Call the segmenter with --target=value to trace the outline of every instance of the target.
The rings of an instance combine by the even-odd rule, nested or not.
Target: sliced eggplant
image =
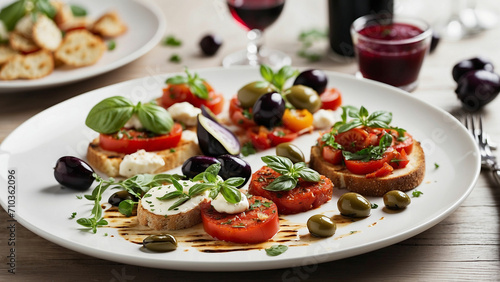
[[[203,116],[208,118],[220,124],[220,120],[218,118],[209,108],[204,105],[201,105],[201,112]]]
[[[240,154],[241,149],[239,141],[235,135],[229,130],[224,127],[218,123],[206,117],[199,113],[198,118],[197,133],[198,137],[198,141],[200,148],[204,155],[211,156],[218,156],[226,154],[234,155],[236,156]]]

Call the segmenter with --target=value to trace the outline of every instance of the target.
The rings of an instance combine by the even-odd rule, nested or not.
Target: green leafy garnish
[[[208,99],[208,89],[204,83],[204,79],[200,78],[197,73],[191,74],[186,67],[185,72],[186,76],[179,75],[177,76],[171,77],[166,80],[166,84],[174,84],[172,85],[181,84],[187,84],[191,92],[196,96],[203,99]]]
[[[89,113],[85,122],[88,127],[100,133],[107,134],[117,133],[135,113],[144,127],[144,128],[156,134],[164,134],[169,133],[173,125],[173,121],[169,113],[164,108],[153,103],[139,103],[135,105],[128,99],[122,96],[115,96],[105,99],[94,106]]]
[[[341,133],[357,127],[362,126],[378,128],[390,128],[389,124],[392,120],[392,113],[385,111],[376,111],[371,114],[368,113],[367,109],[362,106],[359,110],[351,106],[349,107],[343,107],[342,124],[338,124],[338,132]],[[345,121],[347,116],[354,118],[348,122]]]
[[[177,47],[182,45],[182,41],[174,36],[172,35],[170,35],[166,37],[165,38],[163,41],[163,45],[168,46]]]
[[[284,90],[283,89],[287,80],[298,75],[300,71],[292,69],[290,66],[285,66],[281,68],[276,72],[275,72],[268,66],[264,64],[260,66],[260,73],[263,79],[276,87],[280,92]]]
[[[288,250],[288,248],[286,245],[282,245],[280,244],[278,245],[274,245],[270,247],[265,249],[267,255],[272,256],[277,256],[281,254],[282,254]]]
[[[301,43],[301,47],[297,53],[297,55],[301,57],[306,59],[311,62],[318,61],[322,58],[324,52],[319,52],[311,49],[315,42],[321,41],[327,39],[327,32],[316,29],[312,29],[310,30],[304,31],[300,33],[298,39]]]
[[[169,209],[170,210],[177,208],[193,197],[201,194],[209,190],[209,197],[215,199],[220,192],[226,201],[233,204],[237,203],[241,201],[241,192],[236,188],[244,183],[245,179],[240,177],[234,177],[223,180],[218,174],[221,168],[221,164],[214,164],[210,166],[203,172],[193,177],[192,181],[199,182],[190,187],[189,191],[186,193],[180,183],[175,179],[171,179],[172,184],[176,190],[168,193],[161,197],[156,198],[160,200],[169,200],[179,198]]]
[[[107,43],[108,50],[111,51],[115,49],[116,47],[116,42],[113,40],[109,40]]]
[[[87,10],[81,6],[73,4],[72,5],[71,3],[70,8],[72,12],[73,16],[78,17],[82,17],[87,15]]]
[[[18,0],[4,7],[0,12],[0,19],[4,24],[8,31],[14,30],[15,26],[19,20],[27,14],[31,14],[36,21],[37,14],[44,14],[50,18],[53,19],[56,13],[56,9],[52,5],[49,0]]]
[[[342,151],[343,156],[347,160],[357,160],[365,162],[372,160],[377,160],[381,159],[383,155],[386,151],[391,145],[393,139],[391,134],[385,133],[381,138],[378,146],[370,146],[359,151],[354,153],[347,151]]]
[[[418,190],[414,190],[412,193],[412,197],[419,197],[424,193]]]
[[[337,130],[333,128],[331,131],[326,133],[321,136],[321,141],[324,142],[324,145],[333,147],[335,149],[343,149],[341,145],[336,142],[335,137],[335,133]]]
[[[263,189],[273,191],[288,191],[295,188],[297,185],[299,178],[309,182],[319,182],[321,179],[319,173],[307,167],[305,162],[298,162],[293,164],[291,160],[287,158],[279,156],[265,156],[261,158],[264,163],[269,167],[281,174],[272,182],[268,186]]]
[[[113,177],[106,181],[94,173],[93,176],[99,183],[95,189],[93,190],[91,195],[84,195],[89,200],[94,201],[94,206],[91,212],[91,217],[87,218],[78,218],[77,223],[83,226],[91,229],[93,233],[97,233],[97,227],[107,225],[108,223],[102,216],[102,208],[100,204],[101,198],[104,191],[113,184],[115,183]]]
[[[132,215],[134,207],[139,203],[132,200],[125,200],[119,203],[119,212],[124,215],[128,217]]]
[[[371,209],[377,209],[378,208],[378,204],[372,203],[371,205]]]
[[[176,54],[172,54],[169,59],[169,62],[178,63],[180,63],[182,60],[180,56],[181,55]]]
[[[71,217],[70,215],[70,219],[74,219],[75,218],[77,213],[76,212],[72,212]]]
[[[255,154],[257,152],[255,147],[254,147],[252,142],[251,141],[247,141],[249,142],[244,143],[241,148],[241,152],[243,156],[247,156],[253,154]]]
[[[435,163],[434,162],[435,169],[438,169],[439,168],[439,164]]]

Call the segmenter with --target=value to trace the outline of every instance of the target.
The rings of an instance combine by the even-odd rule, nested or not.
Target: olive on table
[[[199,45],[202,51],[205,55],[210,56],[214,55],[219,49],[223,43],[222,38],[217,35],[213,34],[209,34],[207,35],[206,35],[200,40]]]
[[[289,159],[294,163],[301,162],[305,162],[305,158],[303,153],[298,146],[295,145],[289,142],[283,142],[285,143],[281,143],[276,146],[276,155],[279,156],[285,157]]]
[[[114,206],[119,206],[119,204],[123,201],[127,200],[131,200],[136,202],[138,201],[137,197],[136,197],[125,190],[121,190],[121,191],[116,192],[109,197],[108,202],[110,204]]]
[[[232,177],[241,177],[245,179],[244,183],[236,188],[241,188],[247,183],[251,176],[252,172],[250,164],[244,160],[236,156],[226,154],[226,155],[217,156],[217,160],[221,163],[221,169],[218,174],[225,180]]]
[[[253,114],[253,118],[256,124],[271,128],[275,126],[281,122],[283,115],[285,111],[285,102],[282,97],[280,93],[274,92],[269,92],[259,97],[255,103],[252,109]]]
[[[273,92],[277,90],[273,85],[262,81],[256,81],[247,84],[238,90],[237,95],[241,107],[245,109],[252,108],[259,97],[267,93]]]
[[[167,252],[175,250],[177,247],[177,241],[175,237],[169,234],[165,234],[163,235],[151,235],[147,237],[143,240],[143,245],[146,249],[157,252]]]
[[[383,197],[384,204],[387,208],[392,209],[403,209],[407,207],[411,202],[411,200],[409,196],[405,193],[401,191],[397,190],[394,190],[387,192]]]
[[[459,80],[455,92],[462,103],[463,108],[470,111],[474,111],[478,110],[496,98],[500,91],[500,76],[496,73],[484,70],[475,70],[465,73]]]
[[[323,71],[315,69],[310,69],[305,71],[304,71],[299,74],[294,81],[293,85],[302,85],[307,86],[313,89],[320,95],[324,92],[327,86],[328,80],[326,75]]]
[[[492,62],[489,59],[481,57],[474,57],[476,58],[472,58],[458,62],[453,68],[452,71],[452,76],[455,81],[458,82],[463,75],[471,71],[476,70],[485,70],[490,72],[494,72],[494,67]]]
[[[313,89],[307,86],[301,85],[294,85],[285,91],[285,97],[289,103],[293,105],[295,108],[302,109],[306,109],[312,113],[316,112],[321,106],[321,100],[317,92]]]
[[[182,174],[188,178],[190,179],[194,177],[200,173],[204,172],[209,166],[213,164],[220,163],[220,162],[217,158],[209,156],[200,155],[191,157],[184,162],[181,168]]]
[[[56,164],[54,168],[54,176],[57,181],[62,185],[69,188],[81,191],[83,191],[89,188],[95,180],[93,175],[94,171],[90,165],[84,161],[76,157],[70,156],[63,156],[57,160]]]
[[[349,192],[344,194],[338,199],[337,206],[341,214],[345,216],[352,217],[368,217],[371,213],[371,204],[366,198],[361,195],[353,192]]]
[[[320,237],[329,237],[335,234],[336,230],[337,227],[335,222],[333,222],[331,218],[327,216],[321,214],[317,214],[310,217],[307,222],[307,227],[310,233],[315,236]]]

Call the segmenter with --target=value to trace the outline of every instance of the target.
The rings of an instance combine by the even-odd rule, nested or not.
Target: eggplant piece
[[[206,117],[199,113],[198,118],[197,131],[198,143],[203,154],[209,156],[218,156],[228,154],[236,156],[240,154],[241,148],[239,141],[235,135],[229,130],[218,123]]]

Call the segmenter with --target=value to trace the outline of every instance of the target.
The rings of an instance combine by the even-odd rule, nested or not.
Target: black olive
[[[108,202],[110,204],[114,206],[119,206],[120,203],[125,200],[133,200],[131,201],[137,202],[138,201],[137,197],[136,197],[125,190],[120,191],[116,192],[109,197]]]
[[[324,92],[327,86],[328,80],[327,76],[326,75],[323,71],[314,69],[310,69],[302,72],[297,76],[293,84],[294,85],[302,85],[307,86],[313,89],[320,95]]]
[[[452,70],[452,74],[453,78],[457,83],[461,77],[465,74],[471,71],[476,70],[484,70],[488,71],[493,72],[494,68],[493,63],[488,59],[481,57],[477,57],[473,58],[461,61],[454,66]]]
[[[271,128],[275,126],[281,122],[283,115],[285,111],[285,103],[280,93],[275,92],[271,92],[263,95],[259,97],[252,108],[254,121],[259,125],[262,125],[266,127]]]
[[[217,52],[221,46],[223,41],[222,40],[219,36],[212,34],[208,34],[201,39],[199,44],[202,51],[205,55],[210,56],[214,55]]]
[[[476,111],[496,98],[496,97],[500,91],[500,77],[498,74],[484,70],[474,70],[465,74],[459,79],[457,87],[455,91],[462,104],[463,108],[470,111]]]
[[[82,191],[87,189],[91,186],[94,181],[93,175],[94,171],[91,166],[84,161],[76,157],[69,156],[65,156],[58,159],[55,166],[54,171],[54,176],[57,181],[62,185],[69,188]]]
[[[214,157],[200,155],[198,156],[194,156],[190,158],[184,162],[181,169],[183,174],[184,175],[188,178],[190,179],[194,177],[200,173],[205,171],[209,166],[213,164],[220,163],[219,160],[218,160]]]
[[[232,177],[241,177],[245,179],[245,182],[237,188],[241,188],[247,183],[250,178],[252,173],[251,166],[244,160],[238,157],[230,155],[222,155],[216,158],[220,161],[221,165],[221,169],[218,174],[225,180]]]

